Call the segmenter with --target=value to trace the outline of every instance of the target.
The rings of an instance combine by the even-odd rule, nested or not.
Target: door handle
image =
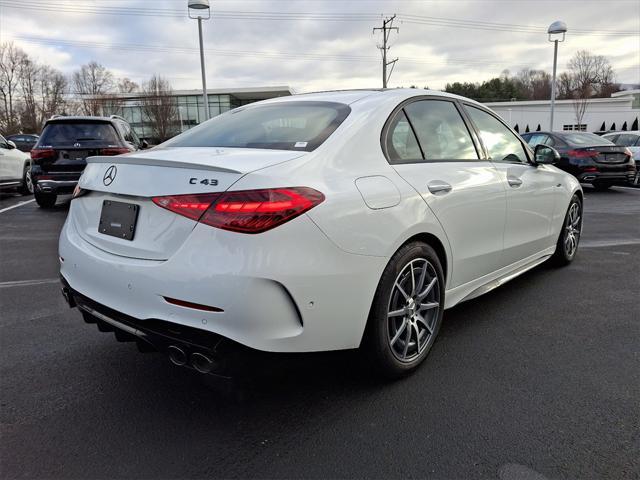
[[[519,178],[511,176],[508,176],[507,179],[508,182],[511,187],[518,187],[522,185],[523,183],[523,181]]]
[[[428,188],[429,190],[432,194],[443,193],[447,193],[451,191],[452,190],[452,186],[444,181],[434,180],[428,184]]]

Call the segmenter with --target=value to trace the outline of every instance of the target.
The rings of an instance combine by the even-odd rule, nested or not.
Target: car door
[[[503,265],[507,266],[536,254],[555,244],[552,228],[552,221],[556,206],[556,197],[560,187],[559,174],[555,168],[547,165],[534,165],[529,158],[529,153],[520,138],[495,115],[481,108],[466,103],[464,107],[478,133],[488,157],[499,172],[506,191],[507,214],[504,241]]]
[[[19,181],[22,177],[24,165],[24,154],[17,149],[10,146],[4,137],[0,136],[0,182],[8,182]]]
[[[391,117],[384,134],[387,158],[399,175],[416,189],[437,217],[445,231],[452,251],[451,280],[447,288],[454,288],[488,274],[499,268],[502,252],[504,225],[506,210],[505,189],[498,172],[491,162],[480,159],[478,142],[465,121],[455,100],[438,97],[419,97],[400,105]]]

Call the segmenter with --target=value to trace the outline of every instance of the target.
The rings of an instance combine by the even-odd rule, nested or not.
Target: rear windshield
[[[350,112],[350,108],[343,103],[300,101],[242,107],[216,117],[164,143],[162,147],[226,147],[312,151],[324,142],[344,120]]]
[[[53,122],[46,125],[40,138],[39,147],[48,146],[54,147],[59,146],[75,146],[79,147],[90,146],[104,146],[119,145],[119,140],[116,132],[112,125],[106,122],[65,121],[63,122]]]
[[[591,133],[569,133],[567,134],[563,134],[561,138],[562,138],[569,144],[573,146],[587,147],[594,146],[613,145],[613,142]]]

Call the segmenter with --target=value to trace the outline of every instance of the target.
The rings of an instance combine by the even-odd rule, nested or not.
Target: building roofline
[[[550,100],[527,100],[523,101],[490,102],[483,102],[483,104],[490,107],[511,106],[523,106],[546,105],[550,105]],[[633,99],[630,95],[625,97],[608,98],[592,98],[587,101],[590,103],[627,103],[632,102]],[[568,100],[556,100],[555,105],[572,105],[574,101],[570,99]]]

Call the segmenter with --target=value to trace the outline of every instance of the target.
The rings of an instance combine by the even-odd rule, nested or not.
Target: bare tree
[[[573,79],[571,75],[566,72],[562,72],[559,76],[557,80],[557,99],[571,99],[573,95]]]
[[[168,80],[155,74],[143,87],[143,100],[142,104],[143,114],[148,118],[150,126],[156,138],[161,142],[170,138],[178,132],[177,125],[178,109],[176,101],[172,94],[172,89]]]
[[[82,112],[86,115],[100,115],[102,112],[103,97],[113,92],[115,85],[113,74],[102,65],[92,61],[87,64],[82,66],[79,70],[73,73],[72,80],[73,91],[79,98]]]
[[[599,55],[592,55],[589,51],[582,50],[577,52],[568,63],[569,72],[573,79],[574,90],[584,95],[593,96],[608,96],[619,87],[615,84],[615,74],[609,61],[606,57]]]
[[[527,99],[534,100],[545,100],[550,98],[551,90],[551,78],[549,74],[542,70],[536,70],[525,68],[518,73],[517,80],[520,84],[522,92]]]
[[[585,114],[590,101],[590,97],[587,92],[582,92],[576,89],[573,94],[573,101],[572,103],[577,125],[580,126],[582,123],[583,118]]]
[[[65,99],[65,94],[67,90],[68,83],[66,77],[59,71],[49,66],[42,66],[40,69],[39,91],[40,101],[40,123],[55,114],[60,114],[64,113],[67,107],[67,103]]]
[[[19,73],[22,61],[26,56],[25,52],[18,47],[12,42],[7,42],[0,45],[0,128],[7,134],[14,133],[17,129],[19,124],[16,106],[17,106],[19,83]]]
[[[139,91],[139,85],[135,82],[126,77],[119,80],[117,85],[117,89],[119,93],[131,93]]]
[[[33,61],[25,55],[20,63],[19,72],[19,78],[21,94],[20,117],[21,130],[31,132],[35,132],[39,130],[38,93],[38,84],[40,80],[40,67]]]

